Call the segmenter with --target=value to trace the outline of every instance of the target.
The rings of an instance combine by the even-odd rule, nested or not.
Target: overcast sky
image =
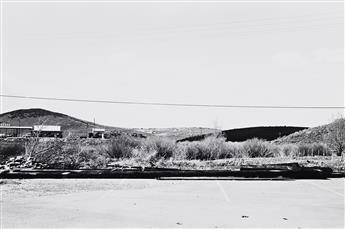
[[[83,99],[178,103],[250,105],[312,106],[344,106],[344,3],[263,3],[125,3],[18,3],[3,2],[3,66],[2,94]],[[2,112],[18,109],[38,107],[64,113],[86,120],[96,119],[98,123],[123,127],[171,127],[194,126],[228,128],[269,125],[286,125],[315,126],[327,123],[341,114],[342,110],[323,110],[211,108],[159,107],[136,105],[127,105],[42,101],[2,98]]]

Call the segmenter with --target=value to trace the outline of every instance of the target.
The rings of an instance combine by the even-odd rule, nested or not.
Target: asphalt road
[[[318,227],[323,228],[335,227],[344,228],[344,178],[326,180],[267,181],[193,180],[189,181],[169,180],[90,180],[52,180],[3,180],[1,186],[1,226],[5,228],[12,227],[134,227],[268,227]]]

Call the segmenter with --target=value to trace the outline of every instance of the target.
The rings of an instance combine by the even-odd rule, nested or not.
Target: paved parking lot
[[[4,181],[0,186],[2,190],[1,211],[1,223],[3,227],[213,227],[318,227],[323,228],[335,227],[344,228],[344,178],[326,180],[267,181],[193,180],[128,180],[104,179],[94,180],[90,179],[80,180],[69,179],[63,180],[16,180]]]

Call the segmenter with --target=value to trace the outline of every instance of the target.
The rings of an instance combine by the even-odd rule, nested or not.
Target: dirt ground
[[[73,179],[1,180],[1,226],[5,228],[14,227],[103,227],[244,227],[315,227],[326,228],[333,227],[344,228],[344,178],[326,180],[260,181],[202,180],[165,180],[91,179],[77,180]]]

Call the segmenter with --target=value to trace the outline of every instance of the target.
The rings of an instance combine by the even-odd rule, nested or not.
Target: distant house
[[[91,132],[89,132],[89,136],[87,137],[92,138],[100,138],[104,139],[105,129],[99,128],[92,128]]]
[[[32,131],[32,127],[30,126],[12,126],[9,124],[5,123],[1,123],[0,126],[0,137],[20,137],[26,134],[28,134]]]
[[[34,125],[33,128],[32,133],[34,136],[45,137],[55,137],[62,138],[62,135],[61,126],[51,125]]]

